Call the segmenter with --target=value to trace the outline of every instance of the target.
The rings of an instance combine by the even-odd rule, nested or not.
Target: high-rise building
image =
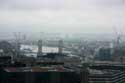
[[[125,78],[124,80],[125,72],[124,71],[116,70],[91,70],[93,71],[89,72],[88,79],[88,83],[125,83]]]
[[[96,56],[96,59],[105,61],[109,60],[107,61],[111,60],[112,56],[111,53],[111,49],[110,48],[106,48],[102,47],[104,48],[100,48]]]
[[[42,40],[39,40],[38,43],[38,50],[37,57],[43,56],[42,55]]]
[[[63,42],[64,41],[60,40],[59,41],[58,51],[59,55],[62,55],[63,51]]]

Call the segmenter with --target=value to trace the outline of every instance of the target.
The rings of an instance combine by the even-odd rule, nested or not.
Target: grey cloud
[[[0,0],[0,8],[3,9],[18,9],[16,10],[20,9],[24,10],[39,9],[57,9],[70,8],[67,6],[72,6],[70,7],[75,9],[75,7],[80,6],[77,8],[85,8],[89,7],[87,8],[96,7],[94,6],[99,7],[106,7],[104,8],[111,7],[120,7],[125,5],[125,1],[123,0]],[[78,2],[80,3],[77,3]],[[66,4],[68,5],[65,5]]]
[[[1,0],[0,3],[1,7],[0,5],[1,9],[18,9],[16,10],[20,9],[18,10],[23,9],[23,10],[27,9],[31,10],[32,9],[48,9],[46,8],[51,9],[57,9],[62,8],[63,1],[61,0]]]
[[[29,29],[32,31],[36,30],[36,28],[34,27],[45,25],[44,27],[38,28],[37,29],[38,31],[47,28],[50,30],[63,30],[64,32],[67,31],[67,26],[71,31],[71,28],[73,32],[74,25],[76,27],[74,31],[78,29],[80,31],[88,31],[92,32],[94,30],[95,30],[96,33],[97,28],[99,31],[99,29],[106,32],[109,31],[110,33],[112,26],[118,25],[122,25],[125,26],[124,24],[125,12],[124,13],[125,1],[123,0],[0,0],[0,24],[5,24],[9,27],[14,27],[15,25],[19,27],[18,28],[19,31],[21,27],[18,26],[22,25],[28,24],[26,25],[31,27]],[[61,11],[53,11],[55,10],[63,10]],[[37,24],[36,25],[36,26],[32,26],[33,24]],[[25,28],[23,28],[20,30],[25,30]],[[13,10],[19,10],[17,11],[11,11]],[[95,28],[92,31],[92,28],[93,27]],[[65,25],[64,27],[59,27],[62,26]],[[38,11],[34,11],[35,10],[39,10]],[[87,29],[89,27],[91,27],[91,28]],[[34,10],[33,11],[29,11],[32,10]],[[66,10],[69,9],[68,11]],[[59,28],[54,28],[57,27]],[[79,29],[78,27],[79,25]]]

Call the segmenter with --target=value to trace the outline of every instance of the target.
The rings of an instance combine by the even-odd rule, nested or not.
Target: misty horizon
[[[46,32],[53,33],[78,33],[87,33],[92,34],[90,33],[101,34],[111,34],[115,32],[116,31],[123,34],[125,29],[124,30],[125,24],[125,11],[124,13],[125,5],[125,1],[123,0],[67,0],[21,0],[1,0],[0,3],[0,30],[1,28],[0,34],[3,33],[8,34],[6,33],[21,32],[25,32],[23,33],[32,32],[43,32],[48,33]]]

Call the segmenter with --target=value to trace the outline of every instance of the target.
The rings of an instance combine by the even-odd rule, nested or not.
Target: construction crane
[[[15,41],[15,47],[16,53],[15,57],[17,58],[20,54],[20,50],[21,38],[21,33],[19,31],[18,33],[14,32],[13,35],[14,33]]]
[[[116,27],[113,28],[116,35],[116,47],[118,48],[120,44],[121,40],[122,32],[120,30],[120,34],[118,31]]]
[[[115,27],[113,28],[116,35],[117,36],[116,41],[116,47],[119,51],[120,49],[120,45],[122,34],[121,30],[119,34],[117,30]],[[121,65],[123,62],[123,55],[119,55],[121,56],[117,55],[121,58],[120,59]]]

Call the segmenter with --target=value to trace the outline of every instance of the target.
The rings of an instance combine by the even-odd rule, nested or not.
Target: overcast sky
[[[0,0],[0,32],[24,32],[63,32],[68,33],[66,32],[75,33],[79,32],[82,33],[111,33],[114,31],[113,28],[114,26],[117,31],[122,31],[124,34],[125,30],[125,0]]]

